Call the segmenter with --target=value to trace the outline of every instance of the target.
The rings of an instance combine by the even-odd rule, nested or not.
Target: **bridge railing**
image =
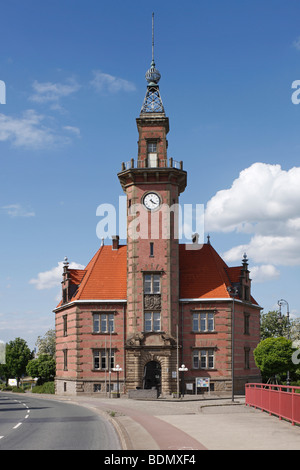
[[[300,424],[300,387],[283,385],[254,383],[247,383],[245,390],[245,404],[262,410],[267,412],[271,415],[275,415],[282,419],[288,420],[293,424]]]

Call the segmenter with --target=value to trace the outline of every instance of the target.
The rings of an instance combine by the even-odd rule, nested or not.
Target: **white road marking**
[[[22,423],[20,421],[18,424],[13,427],[13,429],[15,429],[19,427]]]

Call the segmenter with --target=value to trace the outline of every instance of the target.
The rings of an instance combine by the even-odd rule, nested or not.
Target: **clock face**
[[[143,202],[145,206],[148,210],[153,210],[157,209],[160,205],[160,197],[155,193],[149,193],[147,194],[146,194],[143,200]]]

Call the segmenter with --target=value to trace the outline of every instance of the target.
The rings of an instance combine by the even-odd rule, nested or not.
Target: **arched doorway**
[[[143,384],[143,388],[146,389],[156,388],[160,394],[161,386],[161,366],[159,362],[155,361],[149,361],[145,366],[144,371]]]

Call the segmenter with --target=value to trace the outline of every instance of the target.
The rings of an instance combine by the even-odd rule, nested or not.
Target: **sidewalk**
[[[300,450],[300,427],[258,410],[245,406],[244,397],[240,396],[236,397],[233,403],[230,398],[209,398],[185,397],[181,400],[169,399],[161,399],[150,401],[131,400],[125,397],[117,399],[86,397],[61,397],[57,396],[54,398],[68,401],[92,408],[108,418],[114,425],[119,435],[124,450]]]

